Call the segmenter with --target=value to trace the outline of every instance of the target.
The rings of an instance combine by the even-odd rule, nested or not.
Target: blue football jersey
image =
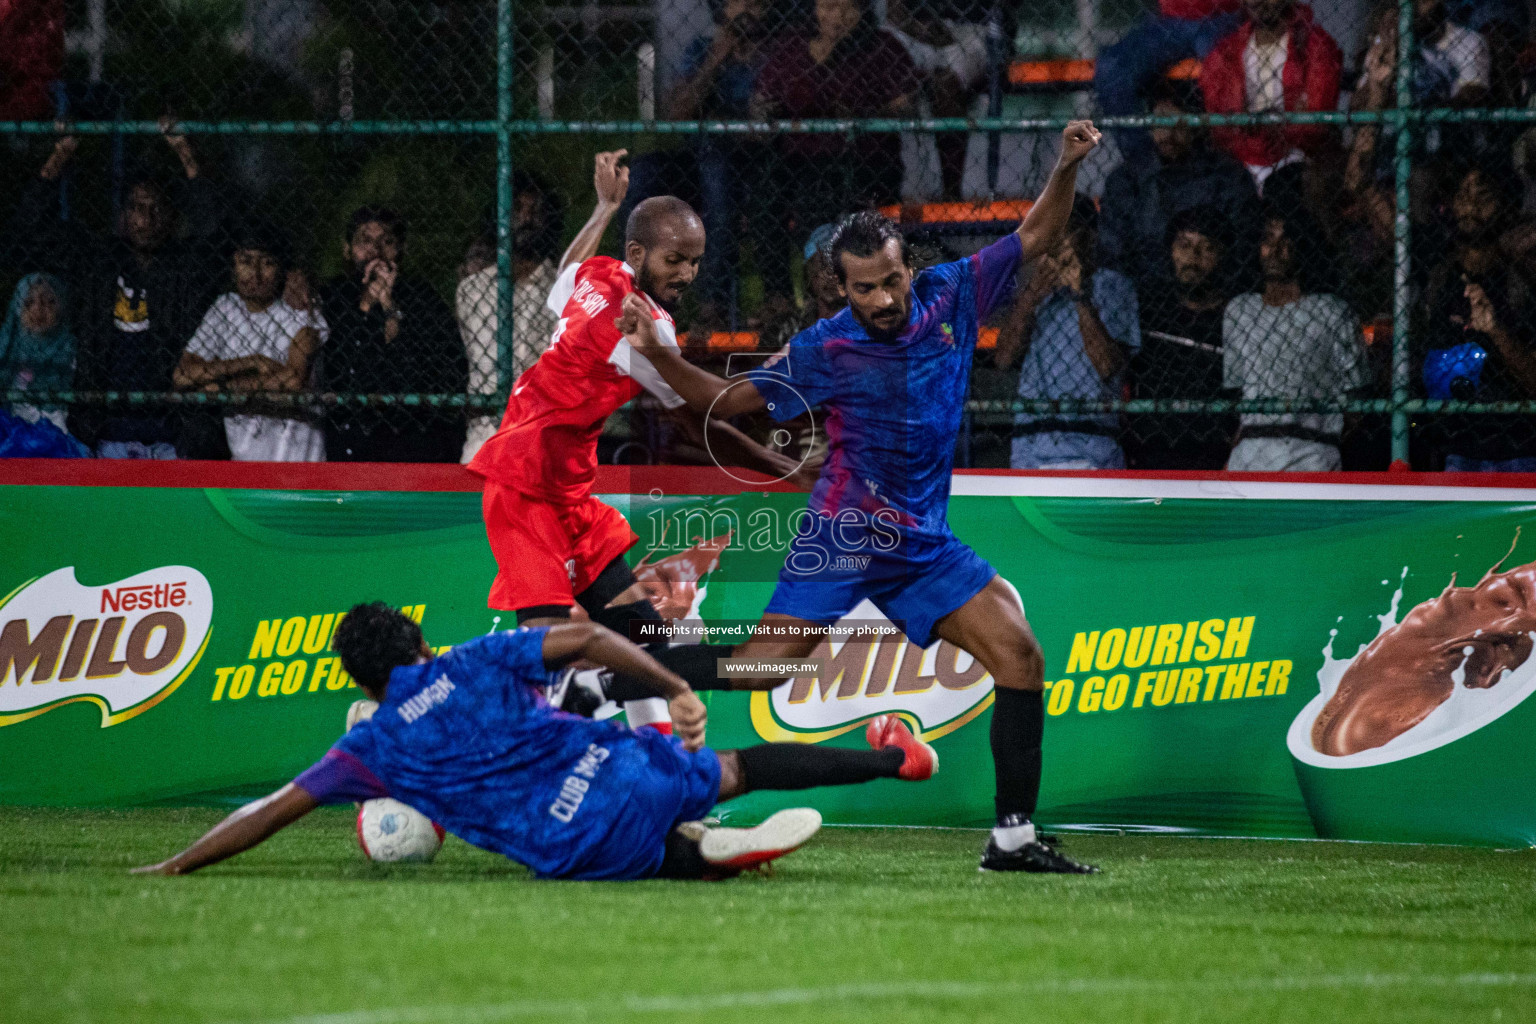
[[[949,535],[946,514],[953,460],[980,323],[1010,294],[1022,257],[1021,239],[1013,233],[968,258],[924,269],[912,279],[910,317],[906,328],[893,340],[872,339],[847,308],[795,336],[781,355],[749,375],[774,416],[783,421],[820,407],[825,413],[817,419],[827,435],[828,455],[809,500],[809,509],[831,518],[849,509],[849,527],[875,516],[915,540]]]
[[[677,821],[702,817],[718,794],[719,762],[711,750],[688,754],[678,742],[652,729],[632,730],[617,721],[592,721],[552,709],[538,688],[548,677],[541,650],[547,628],[529,628],[478,637],[425,664],[395,668],[377,713],[344,735],[321,762],[295,780],[322,803],[387,795],[406,803],[466,841],[521,862],[541,876],[569,878],[639,878],[654,874],[661,861],[665,836]]]

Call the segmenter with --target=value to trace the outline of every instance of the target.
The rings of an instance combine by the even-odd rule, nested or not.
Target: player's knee
[[[1043,688],[1044,665],[1043,653],[1037,640],[1027,629],[1013,633],[1007,640],[1001,660],[1009,667],[995,678],[996,685],[1008,688],[1030,690],[1039,690]]]

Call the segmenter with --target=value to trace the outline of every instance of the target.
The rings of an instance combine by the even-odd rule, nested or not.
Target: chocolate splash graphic
[[[1522,666],[1533,652],[1532,632],[1536,630],[1536,561],[1498,574],[1503,558],[1474,587],[1455,587],[1455,575],[1441,594],[1414,607],[1400,623],[1385,630],[1349,666],[1310,730],[1313,748],[1326,755],[1343,756],[1378,747],[1413,728],[1453,695],[1457,669],[1463,670],[1462,686],[1485,689],[1494,686],[1506,671]]]
[[[722,535],[707,540],[697,537],[691,548],[652,563],[649,555],[635,567],[636,578],[646,591],[648,599],[664,620],[673,621],[686,617],[697,597],[699,581],[718,566],[720,555],[730,540],[731,530]]]

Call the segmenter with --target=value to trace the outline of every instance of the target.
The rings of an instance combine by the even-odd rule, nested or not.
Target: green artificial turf
[[[948,1021],[1438,1021],[1536,1020],[1536,853],[1450,848],[1100,835],[1067,837],[1068,851],[1105,867],[1096,878],[978,875],[979,832],[827,829],[769,878],[749,877],[723,884],[531,882],[520,868],[450,838],[435,864],[385,869],[362,860],[347,812],[319,811],[251,853],[187,878],[128,876],[127,866],[162,858],[189,842],[219,816],[206,809],[103,811],[0,809],[0,1022],[283,1022],[287,1024],[454,1024],[511,1021]]]

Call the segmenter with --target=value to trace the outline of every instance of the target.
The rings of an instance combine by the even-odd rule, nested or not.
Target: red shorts
[[[574,605],[576,595],[589,587],[606,566],[629,549],[639,539],[619,512],[591,496],[572,505],[558,505],[531,498],[503,485],[486,480],[482,500],[484,520],[488,539],[499,570],[488,599],[490,609],[514,610],[542,605]]]

